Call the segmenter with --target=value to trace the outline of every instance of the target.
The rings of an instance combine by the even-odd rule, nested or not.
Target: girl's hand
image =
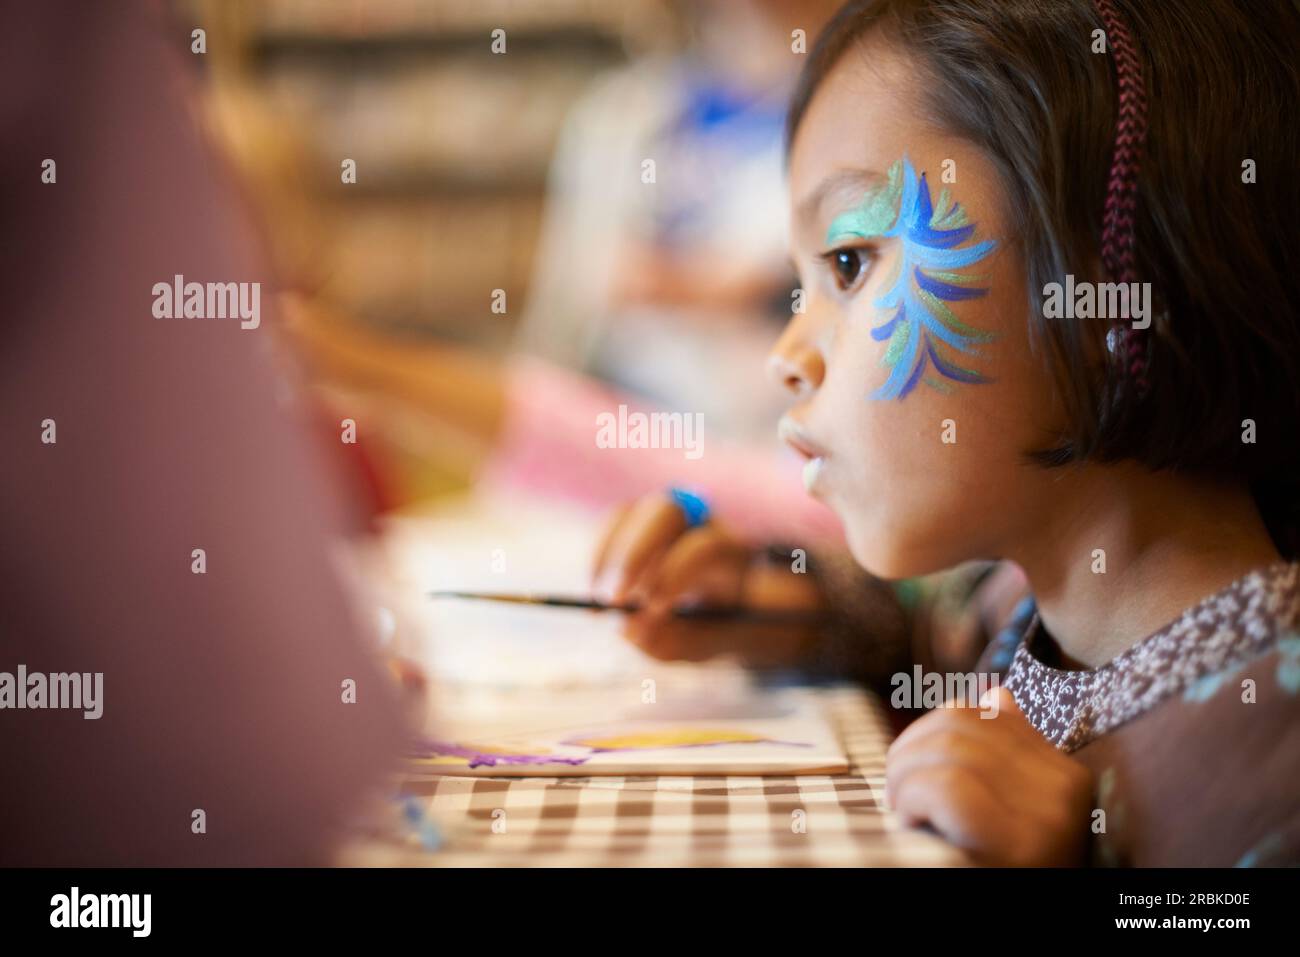
[[[908,727],[892,744],[887,757],[887,790],[892,805],[907,824],[928,824],[952,843],[969,850],[979,863],[1008,866],[1072,866],[1084,863],[1093,793],[1092,777],[1087,768],[1050,744],[1028,723],[1007,689],[997,688],[996,717],[982,719],[983,708],[947,707],[927,714]]]
[[[593,590],[599,597],[617,603],[637,603],[643,610],[626,617],[624,635],[646,653],[658,659],[702,660],[724,653],[733,653],[754,666],[790,664],[816,635],[813,626],[683,619],[672,616],[675,606],[718,606],[792,610],[817,609],[821,598],[807,576],[762,566],[752,549],[715,520],[690,529],[680,508],[666,493],[653,493],[618,511],[598,546],[592,572]]]

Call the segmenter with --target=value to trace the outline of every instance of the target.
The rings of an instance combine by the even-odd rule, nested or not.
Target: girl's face
[[[810,491],[838,511],[855,558],[870,571],[887,579],[926,574],[973,558],[1005,556],[1014,543],[1033,533],[1052,498],[1052,474],[1023,461],[1023,453],[1048,441],[1055,418],[1051,382],[1040,361],[1029,352],[1026,280],[1015,237],[1008,233],[996,170],[974,147],[926,123],[923,102],[927,81],[911,62],[874,39],[846,53],[815,93],[792,145],[790,172],[793,255],[804,293],[804,311],[794,315],[770,357],[771,371],[799,400],[782,422],[782,435],[809,460],[804,476]]]

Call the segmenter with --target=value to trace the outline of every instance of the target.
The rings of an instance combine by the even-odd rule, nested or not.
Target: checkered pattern
[[[964,863],[960,853],[925,831],[903,828],[883,805],[885,753],[891,733],[877,700],[859,689],[839,687],[820,692],[850,756],[850,771],[840,775],[768,776],[651,776],[524,778],[417,777],[404,785],[443,830],[443,847],[434,854],[414,849],[414,838],[403,846],[374,844],[345,863],[448,866],[924,866]]]

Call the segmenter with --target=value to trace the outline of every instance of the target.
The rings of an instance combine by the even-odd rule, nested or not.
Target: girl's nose
[[[819,388],[824,378],[825,366],[821,351],[808,333],[810,324],[806,315],[796,315],[787,326],[782,335],[770,352],[767,363],[768,378],[800,397],[807,395]]]

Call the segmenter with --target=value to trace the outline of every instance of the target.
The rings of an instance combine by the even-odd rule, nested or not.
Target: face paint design
[[[984,259],[997,245],[990,239],[959,249],[976,231],[959,204],[953,203],[946,189],[941,192],[937,205],[933,205],[925,173],[918,176],[906,155],[890,167],[887,185],[868,194],[860,206],[837,217],[828,229],[827,244],[832,248],[850,239],[898,238],[902,247],[884,293],[874,303],[878,308],[892,310],[891,318],[871,331],[876,341],[889,341],[881,363],[891,370],[886,382],[870,395],[876,399],[903,399],[922,381],[939,391],[951,391],[947,380],[980,384],[991,380],[976,371],[957,365],[948,355],[949,350],[976,356],[976,346],[995,337],[959,321],[946,303],[985,296],[987,289],[969,285],[987,278],[958,272]],[[937,375],[926,375],[931,366]]]

